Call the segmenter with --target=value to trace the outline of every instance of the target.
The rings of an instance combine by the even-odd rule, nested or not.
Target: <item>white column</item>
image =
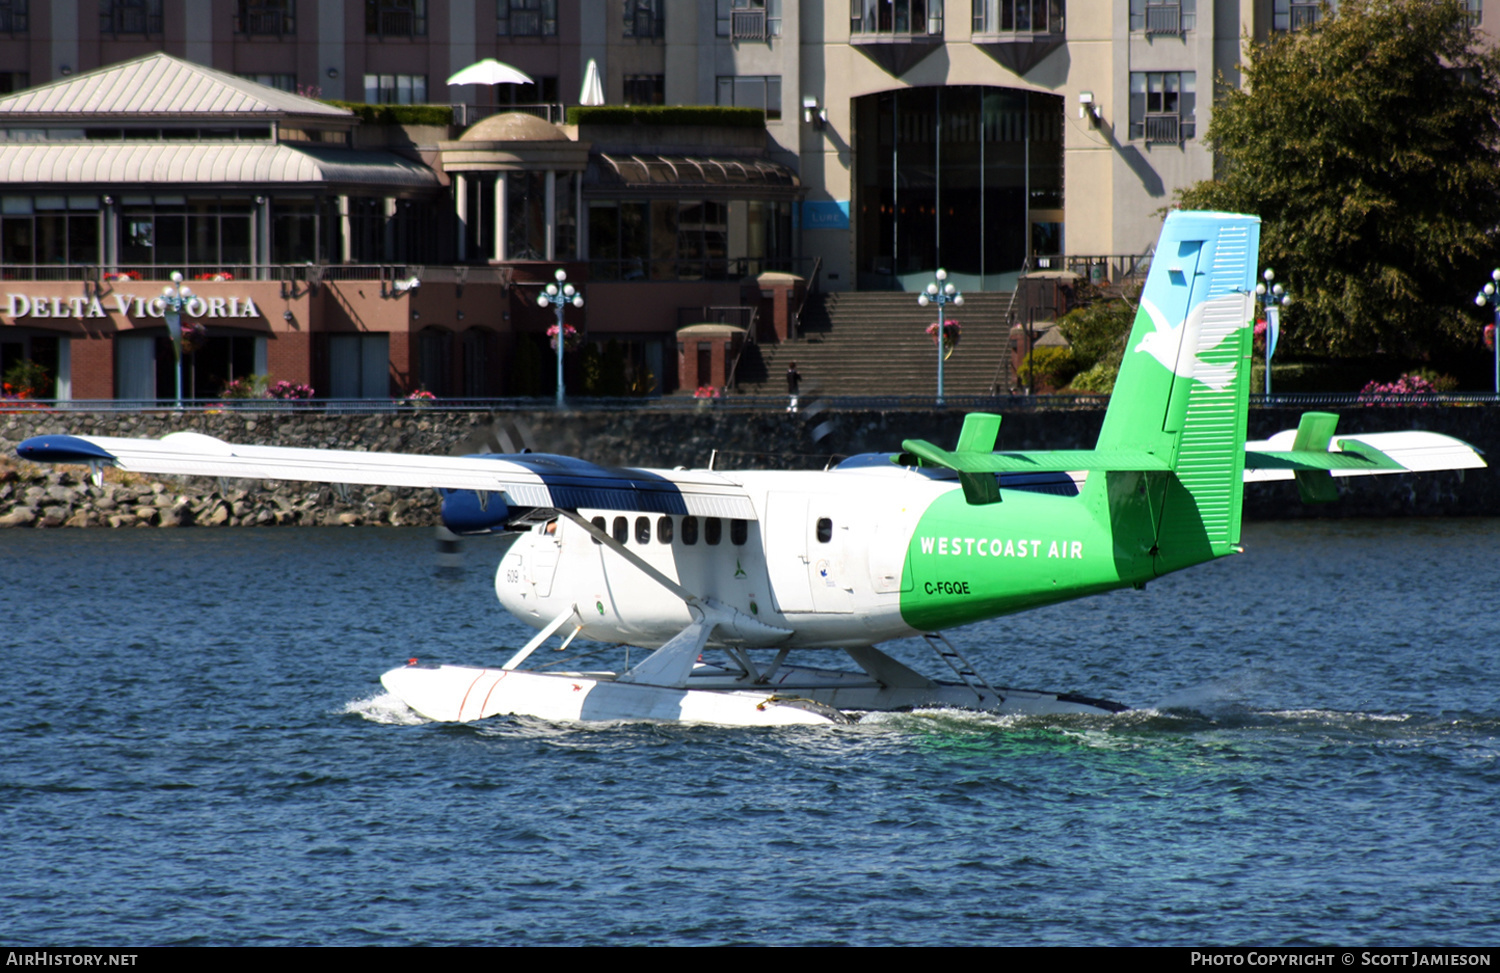
[[[56,399],[61,400],[71,400],[71,339],[61,336],[58,340],[58,358],[56,382]]]
[[[546,227],[545,244],[546,260],[556,260],[556,249],[555,245],[556,235],[556,203],[555,199],[556,185],[556,171],[548,170],[546,174],[544,191],[545,195],[545,219]]]
[[[384,251],[381,263],[395,262],[395,231],[397,207],[397,200],[392,197],[388,197],[383,200],[384,206],[384,226],[383,243]]]
[[[341,256],[340,263],[348,263],[351,259],[351,232],[349,199],[348,195],[340,195],[338,199],[338,204],[340,223]]]
[[[507,260],[508,235],[507,218],[508,173],[498,172],[496,176],[494,209],[495,235],[493,250],[493,260],[500,262]]]
[[[457,219],[457,255],[459,262],[467,259],[466,245],[467,215],[467,181],[464,175],[455,172],[452,179],[455,202],[455,211]]]

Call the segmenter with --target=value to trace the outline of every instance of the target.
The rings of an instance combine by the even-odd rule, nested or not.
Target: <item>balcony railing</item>
[[[239,20],[239,33],[250,35],[264,35],[277,36],[295,33],[295,20],[284,11],[276,10],[262,10],[260,11],[247,11]]]
[[[767,36],[766,11],[762,9],[732,10],[731,19],[731,37],[735,40],[765,40]]]
[[[1146,9],[1146,34],[1151,35],[1180,35],[1183,31],[1181,8],[1176,5],[1148,5]]]
[[[101,14],[100,33],[111,34],[161,34],[163,27],[163,16],[158,12],[150,12],[140,9],[115,9]]]
[[[1145,120],[1145,140],[1147,144],[1181,144],[1182,136],[1180,118],[1176,115],[1161,115],[1159,116],[1147,116]]]

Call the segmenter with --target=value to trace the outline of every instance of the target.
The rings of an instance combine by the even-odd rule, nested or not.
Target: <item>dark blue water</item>
[[[1129,591],[961,630],[954,639],[995,682],[1108,695],[1144,709],[1114,718],[1006,719],[957,712],[890,715],[835,729],[741,730],[653,725],[570,727],[516,719],[461,726],[420,723],[381,693],[378,674],[408,658],[493,665],[528,634],[495,606],[485,546],[472,543],[460,577],[435,577],[430,533],[371,529],[18,531],[0,533],[5,665],[0,714],[0,935],[8,944],[813,943],[898,944],[1500,944],[1500,683],[1495,664],[1500,638],[1500,520],[1258,525],[1246,530],[1246,554]],[[915,645],[895,652],[937,675]]]

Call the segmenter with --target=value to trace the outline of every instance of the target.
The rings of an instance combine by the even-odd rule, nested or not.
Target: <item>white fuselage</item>
[[[734,632],[717,631],[714,641],[750,646],[827,647],[863,646],[917,633],[902,620],[899,603],[908,546],[918,519],[935,497],[956,487],[893,468],[825,472],[688,473],[699,482],[706,475],[741,488],[756,514],[756,520],[633,513],[582,509],[578,512],[665,576],[700,597],[712,598],[755,621]],[[532,527],[511,546],[496,572],[496,591],[502,606],[536,628],[575,605],[587,639],[657,647],[691,624],[692,614],[682,599],[574,523],[561,518]],[[672,471],[653,471],[671,479]]]

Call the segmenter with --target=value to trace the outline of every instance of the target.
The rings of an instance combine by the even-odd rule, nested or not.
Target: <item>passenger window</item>
[[[657,541],[662,544],[671,544],[673,540],[673,522],[671,516],[663,516],[658,519],[656,529],[657,537]]]
[[[821,518],[817,521],[816,534],[818,542],[823,543],[830,543],[832,535],[832,523],[830,518]]]
[[[642,516],[635,519],[635,534],[636,542],[641,545],[647,545],[650,543],[652,534],[650,521],[648,517]]]
[[[622,516],[616,516],[613,521],[613,528],[612,533],[615,541],[622,544],[626,542],[628,538],[628,522],[626,518]]]
[[[705,521],[705,542],[709,545],[718,545],[721,540],[722,524],[720,518],[707,518]]]
[[[601,516],[595,516],[591,521],[592,525],[602,533],[606,531],[606,524],[605,519]],[[592,542],[597,545],[601,543],[599,539],[591,535]]]
[[[681,526],[681,539],[683,544],[689,546],[696,545],[698,538],[698,519],[694,516],[688,515],[683,518]]]
[[[731,521],[731,540],[733,544],[739,546],[745,544],[747,537],[747,521],[739,519],[735,519]]]

